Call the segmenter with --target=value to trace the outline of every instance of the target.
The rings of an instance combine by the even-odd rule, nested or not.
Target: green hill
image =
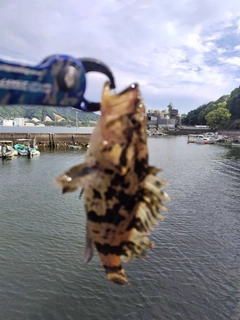
[[[36,119],[42,123],[54,125],[63,125],[61,126],[70,125],[74,125],[76,122],[76,110],[77,112],[77,119],[80,125],[85,126],[94,126],[94,122],[98,121],[99,115],[94,113],[90,113],[79,111],[70,107],[56,107],[34,106],[25,106],[13,105],[15,106],[9,105],[11,106],[0,106],[0,119],[4,119],[23,118],[28,119],[33,122]]]
[[[230,95],[224,95],[215,101],[212,101],[206,104],[202,105],[195,109],[191,111],[182,119],[184,124],[191,125],[205,125],[207,124],[206,115],[210,113],[210,112],[218,109],[219,108],[227,108],[231,115],[229,124],[228,128],[232,128],[239,129],[240,127],[240,87],[238,87],[233,90]]]

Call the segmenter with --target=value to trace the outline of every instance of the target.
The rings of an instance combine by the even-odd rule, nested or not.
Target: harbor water
[[[60,189],[53,185],[54,178],[67,169],[83,161],[86,150],[72,150],[42,151],[40,156],[32,159],[17,157],[11,160],[1,160],[0,165],[0,319],[7,320],[59,320],[64,319],[117,320],[126,319],[137,320],[141,319],[182,320],[240,320],[240,150],[224,146],[187,144],[187,136],[169,137],[148,138],[150,164],[163,169],[160,176],[170,184],[164,188],[171,198],[171,202],[166,203],[168,210],[164,215],[165,219],[152,231],[151,238],[156,245],[147,258],[123,265],[131,285],[123,286],[112,285],[106,278],[102,266],[96,253],[90,263],[86,265],[81,261],[85,243],[85,224],[86,220],[82,198],[79,200],[79,191],[62,195]]]

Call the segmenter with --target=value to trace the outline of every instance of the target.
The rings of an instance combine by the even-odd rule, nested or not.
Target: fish
[[[116,94],[111,92],[110,83],[106,82],[103,88],[100,109],[101,113],[90,139],[90,144],[83,163],[73,167],[57,177],[54,182],[62,188],[63,193],[72,192],[82,187],[86,217],[86,245],[82,261],[87,264],[92,258],[95,248],[98,253],[107,277],[114,284],[124,285],[129,283],[121,263],[131,261],[136,258],[146,257],[148,250],[153,249],[154,244],[147,238],[154,226],[158,224],[158,218],[163,220],[162,211],[168,211],[163,202],[171,198],[161,189],[168,184],[156,175],[162,170],[149,165],[146,128],[147,124],[146,108],[137,83],[133,83],[120,93]]]

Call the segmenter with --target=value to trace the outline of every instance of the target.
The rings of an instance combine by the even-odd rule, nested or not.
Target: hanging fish
[[[101,115],[91,136],[90,145],[84,163],[75,166],[55,179],[56,184],[62,187],[63,193],[72,192],[82,186],[83,190],[85,207],[87,216],[86,235],[86,246],[83,259],[85,263],[89,262],[93,255],[94,247],[97,250],[108,278],[112,283],[124,285],[128,283],[124,270],[121,265],[121,261],[126,262],[136,258],[146,257],[146,250],[153,249],[153,244],[146,236],[157,222],[158,218],[163,218],[159,210],[167,211],[162,201],[169,199],[166,193],[159,188],[167,184],[157,176],[158,169],[148,165],[148,154],[146,130],[147,121],[144,104],[137,84],[133,84],[119,94],[111,94],[110,83],[106,82],[103,89],[101,107]]]

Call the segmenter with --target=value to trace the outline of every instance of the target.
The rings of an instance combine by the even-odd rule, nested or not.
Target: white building
[[[6,126],[13,126],[13,120],[11,120],[3,119],[3,124],[1,125]]]
[[[24,126],[25,122],[24,123],[24,118],[14,118],[14,126]]]

